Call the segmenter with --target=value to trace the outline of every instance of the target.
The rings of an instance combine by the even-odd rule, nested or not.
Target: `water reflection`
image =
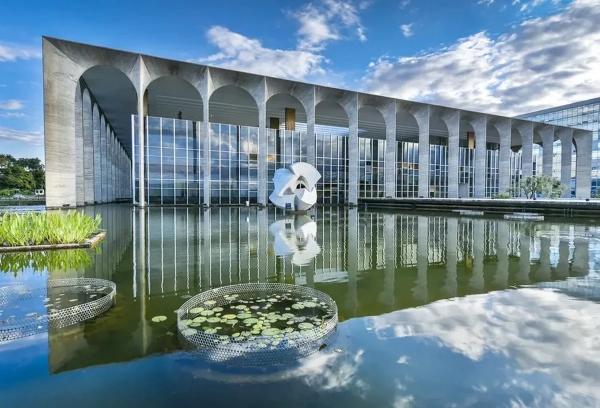
[[[273,239],[272,244],[272,249],[275,255],[281,257],[291,257],[291,263],[298,266],[307,265],[321,252],[319,245],[316,241],[317,229],[317,224],[313,219],[306,215],[295,215],[292,217],[278,220],[270,224],[269,230]]]
[[[493,324],[496,332],[526,329],[518,317],[532,312],[532,319],[525,319],[533,331],[536,305],[543,311],[548,295],[533,295],[529,292],[500,291],[498,295],[484,295],[449,301],[435,302],[445,299],[540,283],[553,288],[551,301],[560,301],[559,294],[583,293],[584,299],[598,293],[596,289],[574,288],[565,279],[587,275],[595,266],[593,255],[599,249],[598,230],[585,224],[554,222],[532,223],[496,219],[402,213],[371,212],[340,208],[317,208],[311,217],[296,217],[271,209],[241,208],[152,208],[139,210],[124,206],[98,206],[86,210],[93,214],[100,211],[108,236],[90,265],[59,270],[49,267],[46,278],[97,277],[117,282],[116,306],[100,318],[61,330],[52,329],[48,336],[48,361],[50,373],[63,372],[93,365],[131,360],[151,354],[178,350],[174,312],[188,297],[208,288],[234,283],[253,282],[283,282],[309,285],[329,294],[338,303],[341,333],[351,333],[361,340],[344,345],[353,358],[326,354],[304,367],[305,384],[330,384],[328,390],[336,390],[351,384],[358,391],[368,380],[369,373],[357,374],[361,367],[390,361],[390,377],[403,358],[368,354],[364,350],[377,348],[373,341],[399,341],[409,334],[438,339],[454,353],[457,349],[469,359],[484,356],[488,349],[495,353],[526,353],[533,344],[507,349],[485,344],[487,332],[479,335],[475,325],[491,315],[485,315],[486,298],[510,304],[511,293],[519,293],[518,306],[492,314],[502,321]],[[540,316],[564,322],[567,315],[555,316],[544,312]],[[151,323],[151,318],[158,315],[168,316],[164,324]],[[470,307],[474,310],[473,333],[470,333]],[[465,345],[455,344],[462,332],[466,336]],[[375,339],[364,337],[365,323]],[[328,370],[317,369],[324,360]],[[522,360],[523,365],[539,363]]]

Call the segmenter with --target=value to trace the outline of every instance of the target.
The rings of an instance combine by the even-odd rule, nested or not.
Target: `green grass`
[[[101,216],[92,217],[73,210],[68,212],[32,212],[20,214],[10,213],[0,215],[0,246],[20,246],[50,244],[63,244],[82,243],[98,231],[101,221]]]

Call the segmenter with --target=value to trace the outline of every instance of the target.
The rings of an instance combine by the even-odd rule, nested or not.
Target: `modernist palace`
[[[141,205],[267,205],[275,170],[301,160],[315,166],[322,176],[317,186],[320,204],[356,204],[367,198],[484,198],[514,190],[522,178],[534,174],[559,174],[563,184],[574,185],[575,198],[590,198],[592,133],[586,130],[398,99],[149,56],[49,38],[43,38],[46,191],[49,208],[126,201]],[[560,141],[560,160],[553,160],[556,141]]]

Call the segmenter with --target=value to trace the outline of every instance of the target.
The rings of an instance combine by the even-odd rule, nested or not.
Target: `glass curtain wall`
[[[489,147],[486,151],[486,172],[485,197],[489,198],[493,197],[497,195],[499,191],[499,152],[498,148],[489,149]]]
[[[202,190],[199,141],[196,123],[191,121],[168,118],[150,117],[145,117],[145,177],[144,181],[147,204],[170,205],[199,205]],[[138,172],[140,155],[139,142],[137,135],[137,117],[133,114],[132,123],[135,164],[133,168],[135,184],[134,196],[137,203],[139,199],[139,179]]]
[[[258,196],[258,127],[241,126],[225,124],[210,123],[210,150],[211,170],[210,179],[212,204],[226,204],[233,205],[256,204]]]
[[[516,152],[511,150],[510,155],[510,175],[512,194],[515,198],[516,197],[520,196],[520,184],[522,176],[522,154],[521,150]]]
[[[381,198],[385,197],[385,179],[384,175],[385,165],[384,166],[386,141],[377,139],[359,138],[359,198]]]
[[[397,170],[396,187],[396,197],[415,198],[418,196],[418,162],[419,160],[418,143],[403,141],[398,141],[397,145],[396,172]]]
[[[447,145],[430,144],[430,170],[429,174],[430,178],[429,189],[429,197],[443,198],[447,197],[447,182],[448,170],[447,149]]]
[[[473,197],[474,175],[474,149],[470,149],[465,147],[459,147],[459,196],[464,197]]]
[[[316,167],[322,177],[317,186],[318,199],[320,203],[329,204],[340,204],[346,202],[347,192],[348,163],[347,154],[347,147],[348,139],[346,135],[327,133],[315,133],[316,153]]]

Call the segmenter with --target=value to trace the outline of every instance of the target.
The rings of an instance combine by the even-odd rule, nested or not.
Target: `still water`
[[[308,216],[292,216],[270,209],[241,208],[193,209],[154,208],[142,211],[126,206],[96,206],[85,211],[101,214],[109,236],[97,251],[37,258],[33,267],[29,261],[5,255],[0,261],[0,284],[44,285],[48,278],[92,277],[110,280],[117,284],[116,305],[100,317],[62,329],[52,328],[43,333],[0,344],[0,406],[14,407],[53,406],[229,406],[281,407],[524,406],[600,406],[600,280],[600,230],[592,220],[564,219],[530,223],[480,217],[460,217],[450,214],[369,211],[353,209],[319,208]],[[191,296],[210,288],[243,282],[284,282],[313,287],[330,295],[338,305],[340,324],[326,347],[296,365],[255,372],[215,366],[182,349],[177,333],[175,311]],[[165,321],[153,322],[155,316],[167,316]]]

